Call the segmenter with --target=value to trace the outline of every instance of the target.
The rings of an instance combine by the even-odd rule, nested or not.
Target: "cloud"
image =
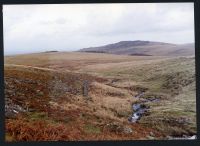
[[[4,37],[4,44],[5,54],[16,53],[23,53],[51,50],[58,50],[71,51],[86,47],[102,45],[124,40],[141,40],[160,41],[172,43],[185,43],[194,42],[194,12],[193,3],[154,3],[148,4],[137,3],[133,4],[74,4],[52,5],[3,5]]]

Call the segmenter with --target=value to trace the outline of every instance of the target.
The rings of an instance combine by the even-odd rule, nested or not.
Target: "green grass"
[[[85,125],[84,130],[86,133],[93,134],[100,134],[101,133],[101,129],[100,128],[90,124],[86,124],[88,125]]]
[[[44,120],[48,119],[48,117],[46,113],[44,112],[31,112],[27,114],[29,115],[28,116],[30,120]]]
[[[29,112],[27,115],[28,120],[33,121],[45,121],[52,124],[58,124],[61,122],[56,120],[55,120],[49,117],[48,117],[47,113],[43,112]],[[64,120],[63,122],[69,121],[68,120],[66,117],[66,121]]]
[[[170,97],[169,95],[168,99],[162,101],[158,103],[153,103],[149,104],[151,108],[151,114],[142,118],[139,123],[150,125],[156,128],[164,133],[172,134],[172,135],[177,133],[178,134],[182,133],[189,134],[193,133],[193,135],[196,131],[196,103],[195,86],[195,82],[193,82],[193,83],[183,88],[183,92],[173,97],[172,96]],[[184,118],[189,119],[189,123],[183,124],[179,124],[175,126],[172,124],[176,124],[176,122],[170,123],[166,122],[171,120],[175,118],[175,119]]]

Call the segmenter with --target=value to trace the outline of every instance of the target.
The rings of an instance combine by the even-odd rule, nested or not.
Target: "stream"
[[[148,107],[143,103],[152,102],[157,102],[160,100],[156,98],[145,99],[141,97],[144,96],[145,92],[142,92],[140,93],[135,96],[134,97],[134,98],[138,98],[143,99],[140,103],[135,103],[132,105],[133,115],[132,113],[131,117],[129,117],[128,121],[132,123],[134,123],[138,121],[138,119],[139,121],[141,117],[148,111],[149,107]]]
[[[128,119],[128,121],[132,123],[136,123],[143,115],[145,115],[149,109],[149,107],[148,107],[143,103],[152,102],[158,102],[161,100],[158,98],[152,98],[146,99],[141,97],[144,96],[145,92],[142,92],[133,97],[134,98],[143,99],[138,103],[136,103],[132,104],[132,108],[133,112],[131,116]],[[196,135],[191,136],[183,135],[184,136],[177,137],[171,136],[167,136],[166,139],[171,140],[192,140],[196,139]]]

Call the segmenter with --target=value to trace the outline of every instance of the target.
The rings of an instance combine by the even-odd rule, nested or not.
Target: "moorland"
[[[141,41],[125,41],[104,46],[87,48],[74,52],[65,52],[53,51],[37,53],[5,56],[4,72],[5,86],[6,141],[71,141],[94,140],[141,140],[168,139],[171,137],[188,137],[196,134],[196,97],[195,64],[194,48],[191,44],[181,45]]]

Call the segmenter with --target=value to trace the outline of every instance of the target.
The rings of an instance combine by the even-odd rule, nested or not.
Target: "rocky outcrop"
[[[26,110],[19,105],[15,104],[14,104],[12,100],[8,98],[5,98],[5,117],[8,118],[16,118],[17,114],[25,112],[27,112],[27,110]]]

